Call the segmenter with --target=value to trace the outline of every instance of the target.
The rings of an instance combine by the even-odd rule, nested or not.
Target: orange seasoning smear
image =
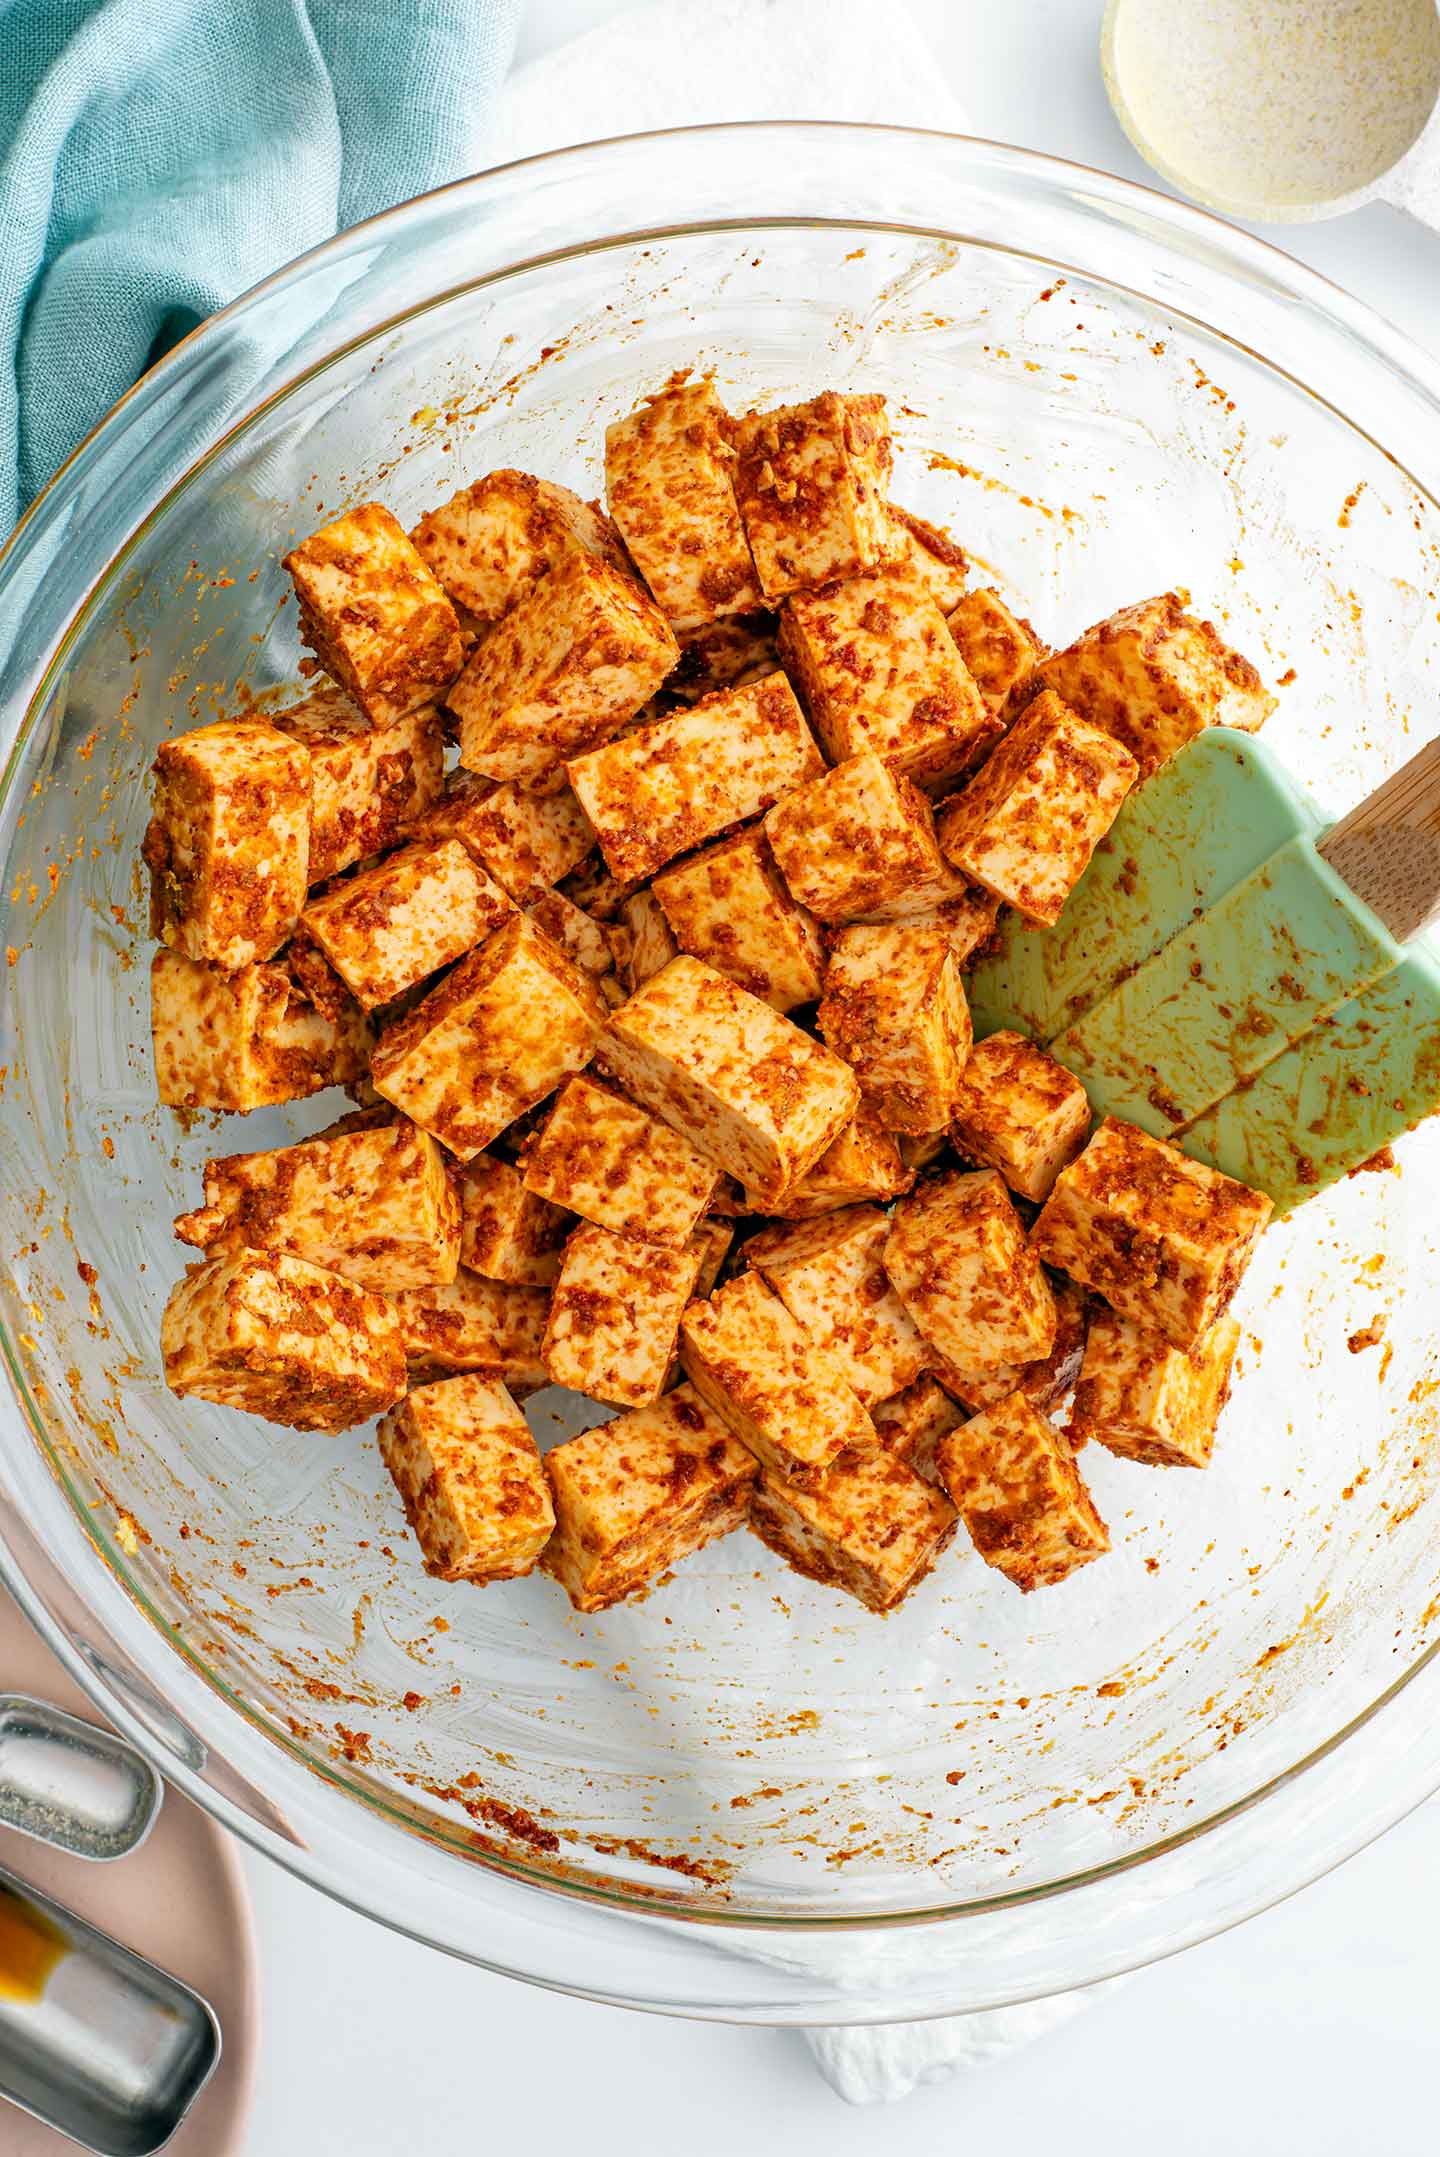
[[[0,1996],[25,2004],[36,2002],[42,1997],[48,1978],[67,1950],[66,1938],[40,1911],[13,1890],[0,1883]]]

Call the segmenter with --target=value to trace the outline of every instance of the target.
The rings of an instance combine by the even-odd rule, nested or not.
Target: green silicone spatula
[[[976,970],[969,984],[977,1034],[1013,1026],[1041,1042],[1085,1083],[1096,1114],[1123,1117],[1272,1196],[1281,1213],[1352,1170],[1440,1105],[1440,953],[1422,934],[1440,912],[1440,742],[1432,743],[1338,824],[1317,815],[1261,740],[1219,727],[1200,735],[1131,797],[1051,930],[1008,917],[997,948]]]

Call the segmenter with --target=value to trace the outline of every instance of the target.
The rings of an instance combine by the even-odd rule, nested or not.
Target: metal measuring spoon
[[[126,1855],[141,1845],[158,1814],[163,1790],[158,1775],[132,1746],[110,1730],[95,1726],[43,1701],[20,1694],[0,1694],[0,1823],[76,1856],[109,1861]]]
[[[1102,33],[1102,66],[1109,99],[1130,141],[1157,173],[1193,199],[1225,214],[1260,222],[1320,220],[1380,199],[1440,230],[1440,21],[1435,0],[1247,0],[1109,0]]]

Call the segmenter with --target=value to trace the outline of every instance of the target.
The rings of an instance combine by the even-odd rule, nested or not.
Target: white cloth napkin
[[[488,153],[492,164],[615,134],[730,120],[802,118],[898,123],[963,131],[966,120],[913,21],[897,0],[877,9],[871,0],[647,0],[515,71],[503,92]],[[893,2100],[1004,2055],[1060,2026],[1108,1987],[1103,1985],[1045,2000],[959,2016],[869,2027],[818,2029],[804,2033],[821,2073],[842,2099],[857,2105]],[[808,1959],[803,1941],[772,1954],[794,1967]],[[813,1950],[815,1959],[834,1963],[834,1939]]]

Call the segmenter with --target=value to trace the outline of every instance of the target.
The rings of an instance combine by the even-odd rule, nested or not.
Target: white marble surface
[[[959,2084],[920,2093],[901,2106],[852,2112],[826,2090],[798,2039],[778,2033],[662,2022],[556,1998],[468,1970],[386,1934],[257,1860],[248,1860],[260,1927],[266,2028],[248,2157],[439,2157],[461,2148],[583,2148],[589,2157],[648,2157],[681,2143],[690,2157],[729,2157],[740,2148],[797,2157],[928,2156],[952,2137],[1014,2157],[1106,2157],[1153,2145],[1172,2157],[1348,2156],[1357,2148],[1430,2157],[1440,2041],[1440,1807],[1432,1806],[1328,1880],[1240,1931],[1174,1959],[1108,1996],[1052,2038]],[[911,10],[979,132],[1147,179],[1106,106],[1096,59],[1101,0],[911,0]],[[1440,240],[1379,206],[1325,226],[1287,228],[1269,236],[1357,293],[1424,342],[1440,349]],[[533,57],[616,12],[616,0],[531,0],[519,58]]]

